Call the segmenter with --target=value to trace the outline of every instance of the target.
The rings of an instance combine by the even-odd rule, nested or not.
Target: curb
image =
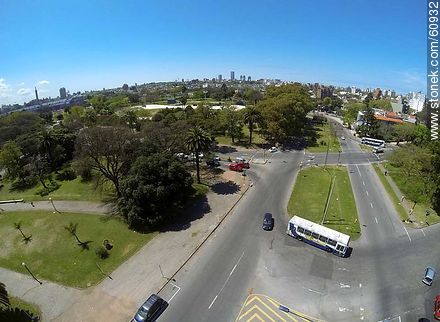
[[[189,256],[178,268],[167,280],[159,289],[156,294],[159,294],[168,284],[180,271],[192,258],[205,243],[213,234],[220,226],[223,222],[225,220],[235,207],[241,200],[251,186],[250,184],[249,184],[245,191],[244,191],[238,199],[232,206],[224,215],[214,228],[203,240],[193,251]]]

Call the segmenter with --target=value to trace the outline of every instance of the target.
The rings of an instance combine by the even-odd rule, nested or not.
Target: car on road
[[[134,321],[139,322],[151,322],[156,321],[159,316],[163,313],[168,306],[168,303],[157,295],[153,293],[142,305],[138,310],[134,318]]]
[[[436,320],[440,320],[440,295],[437,295],[435,299],[434,308],[434,317]]]
[[[431,286],[433,282],[434,278],[436,274],[436,272],[434,268],[428,266],[425,270],[425,275],[422,281],[425,284],[429,286]]]
[[[242,172],[244,168],[244,165],[241,163],[233,162],[229,164],[229,169],[233,171],[235,171]]]
[[[384,151],[385,150],[381,147],[375,147],[374,149],[374,153],[383,153]]]
[[[268,150],[268,152],[273,153],[278,151],[278,149],[274,146],[272,147]]]
[[[263,224],[262,226],[263,230],[273,230],[274,224],[274,219],[271,213],[265,213],[263,219]]]
[[[215,167],[220,166],[220,163],[218,159],[214,158],[207,160],[206,163],[208,166]]]
[[[343,136],[341,136],[341,140],[345,140],[345,137]]]

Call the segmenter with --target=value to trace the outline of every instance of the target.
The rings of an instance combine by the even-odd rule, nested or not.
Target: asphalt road
[[[420,317],[432,318],[433,299],[440,285],[437,280],[430,288],[421,283],[425,267],[429,265],[440,268],[439,228],[434,226],[421,230],[404,229],[387,195],[369,162],[372,155],[362,152],[354,138],[343,129],[338,129],[338,135],[344,135],[346,139],[342,146],[355,195],[362,232],[361,238],[351,244],[353,248],[352,256],[346,259],[340,258],[298,241],[286,235],[287,220],[286,207],[299,165],[306,162],[308,157],[301,151],[278,152],[271,155],[266,165],[252,164],[247,173],[254,184],[221,227],[200,251],[176,277],[175,287],[166,288],[161,295],[170,302],[170,306],[158,321],[234,321],[248,293],[262,293],[270,296],[287,306],[328,321],[381,321],[389,317],[393,321],[416,321]],[[275,219],[275,228],[271,233],[261,230],[262,217],[265,212],[272,212]]]

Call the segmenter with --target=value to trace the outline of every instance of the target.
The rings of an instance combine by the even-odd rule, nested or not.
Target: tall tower
[[[36,87],[35,88],[35,94],[37,102],[39,100],[38,96],[38,93]]]
[[[66,90],[63,86],[62,89],[61,87],[59,91],[60,93],[60,97],[61,99],[65,99],[67,97],[66,92]]]
[[[235,72],[233,71],[231,71],[231,81],[234,81],[235,79]]]

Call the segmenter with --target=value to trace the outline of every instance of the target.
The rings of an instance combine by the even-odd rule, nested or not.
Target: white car
[[[279,150],[275,147],[271,147],[268,151],[271,153],[277,152]]]
[[[345,140],[345,137],[343,136],[341,136],[341,140]]]

